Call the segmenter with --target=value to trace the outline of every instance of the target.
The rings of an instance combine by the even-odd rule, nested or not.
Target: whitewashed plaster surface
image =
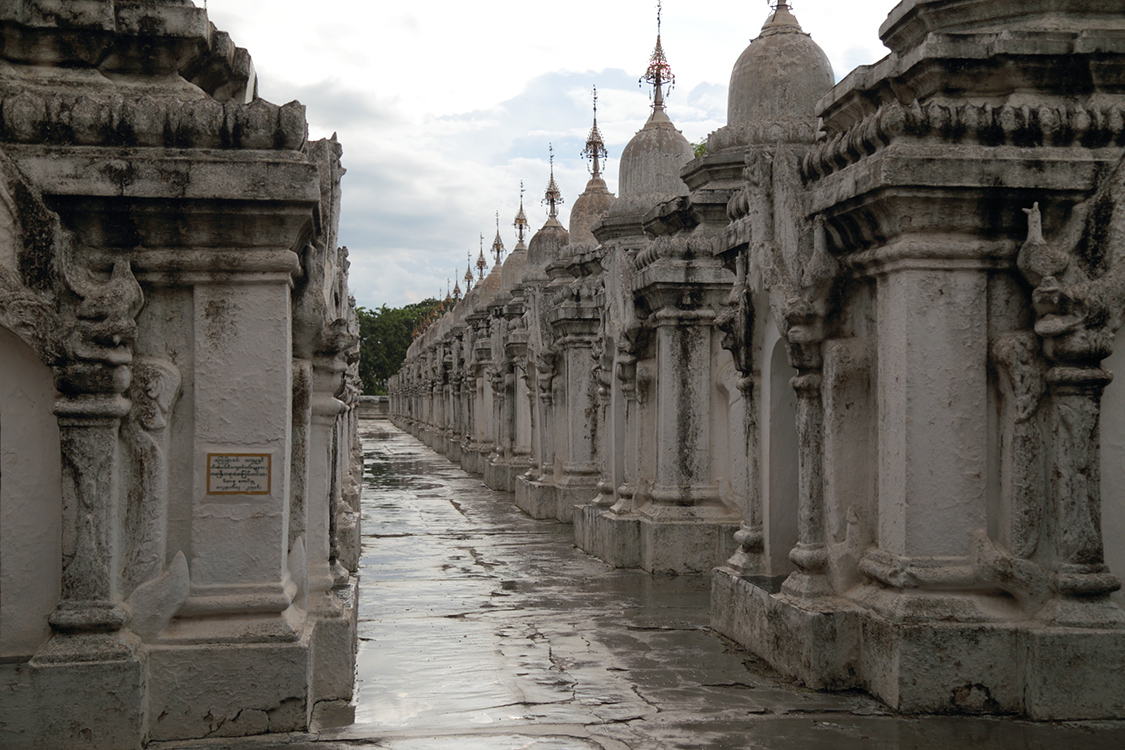
[[[58,601],[61,570],[61,476],[58,426],[52,412],[56,395],[50,370],[41,363],[32,351],[9,331],[0,326],[0,659],[32,655],[50,634],[47,618]]]

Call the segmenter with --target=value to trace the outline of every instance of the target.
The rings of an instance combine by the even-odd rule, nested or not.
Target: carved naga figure
[[[1055,242],[1045,240],[1039,204],[1025,210],[1029,217],[1029,233],[1017,259],[1018,268],[1034,287],[1031,300],[1037,317],[1034,328],[1049,366],[1046,377],[1050,399],[1052,527],[1056,559],[1050,585],[1062,598],[1047,617],[1064,624],[1081,624],[1090,620],[1121,619],[1120,613],[1109,612],[1107,595],[1121,586],[1105,565],[1101,530],[1100,465],[1100,413],[1102,390],[1113,378],[1099,363],[1112,352],[1115,335],[1125,320],[1125,200],[1125,160],[1118,165],[1093,198],[1075,207],[1068,223]]]

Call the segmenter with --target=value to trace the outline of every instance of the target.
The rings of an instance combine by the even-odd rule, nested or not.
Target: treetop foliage
[[[364,395],[387,395],[387,380],[399,370],[415,334],[426,322],[439,314],[438,309],[441,304],[437,299],[430,298],[418,303],[398,308],[390,308],[384,305],[375,311],[357,307],[360,329],[360,374]]]

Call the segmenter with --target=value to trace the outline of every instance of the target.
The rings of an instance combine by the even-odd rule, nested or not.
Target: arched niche
[[[30,657],[49,636],[48,617],[60,598],[61,562],[61,477],[59,428],[52,410],[57,396],[51,372],[30,347],[8,329],[0,326],[0,661]]]
[[[787,556],[797,541],[797,528],[799,488],[799,460],[796,421],[796,395],[789,381],[798,373],[789,363],[785,342],[779,336],[769,348],[768,393],[763,393],[763,400],[768,408],[762,429],[766,442],[763,458],[765,541],[770,574],[781,575],[792,571],[794,567]]]

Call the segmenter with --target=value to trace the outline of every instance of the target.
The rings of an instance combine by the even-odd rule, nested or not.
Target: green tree
[[[413,338],[413,333],[431,313],[437,315],[438,300],[432,298],[400,308],[390,308],[384,305],[375,311],[357,307],[360,329],[360,374],[364,395],[387,395],[387,380],[400,369]]]

